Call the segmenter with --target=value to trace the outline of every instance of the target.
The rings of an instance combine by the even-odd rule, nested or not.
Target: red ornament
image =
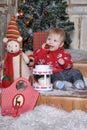
[[[28,43],[30,43],[31,39],[30,41],[30,37],[28,40]]]
[[[24,12],[22,11],[20,12],[19,13],[19,17],[22,18],[24,17]]]
[[[2,83],[0,83],[0,88],[2,88]]]
[[[48,11],[44,11],[44,14],[47,15],[49,14]]]

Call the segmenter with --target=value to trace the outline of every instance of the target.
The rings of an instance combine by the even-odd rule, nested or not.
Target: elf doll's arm
[[[24,53],[28,56],[29,60],[28,66],[31,67],[32,66],[33,68],[34,64],[34,58],[33,51],[32,50],[28,50]]]
[[[28,56],[24,53],[22,53],[23,58],[26,64],[28,64],[30,60],[29,60]]]

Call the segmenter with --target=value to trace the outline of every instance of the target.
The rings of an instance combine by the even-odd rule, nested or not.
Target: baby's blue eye
[[[56,42],[56,40],[53,41]]]
[[[48,38],[49,41],[51,38]]]

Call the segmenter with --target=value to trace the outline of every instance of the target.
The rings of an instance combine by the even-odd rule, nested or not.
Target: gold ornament
[[[19,28],[20,33],[21,32],[21,28]]]
[[[30,16],[30,20],[33,20],[34,17],[32,16]]]
[[[23,3],[27,2],[25,1],[27,0],[23,0]]]
[[[25,23],[28,27],[30,23],[30,21],[28,20],[26,20]]]

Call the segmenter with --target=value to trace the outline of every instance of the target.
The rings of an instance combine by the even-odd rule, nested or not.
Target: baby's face
[[[62,37],[60,35],[56,34],[50,34],[47,38],[46,42],[49,46],[50,44],[50,46],[49,50],[52,51],[56,51],[59,47],[63,46],[64,42],[62,42]]]

